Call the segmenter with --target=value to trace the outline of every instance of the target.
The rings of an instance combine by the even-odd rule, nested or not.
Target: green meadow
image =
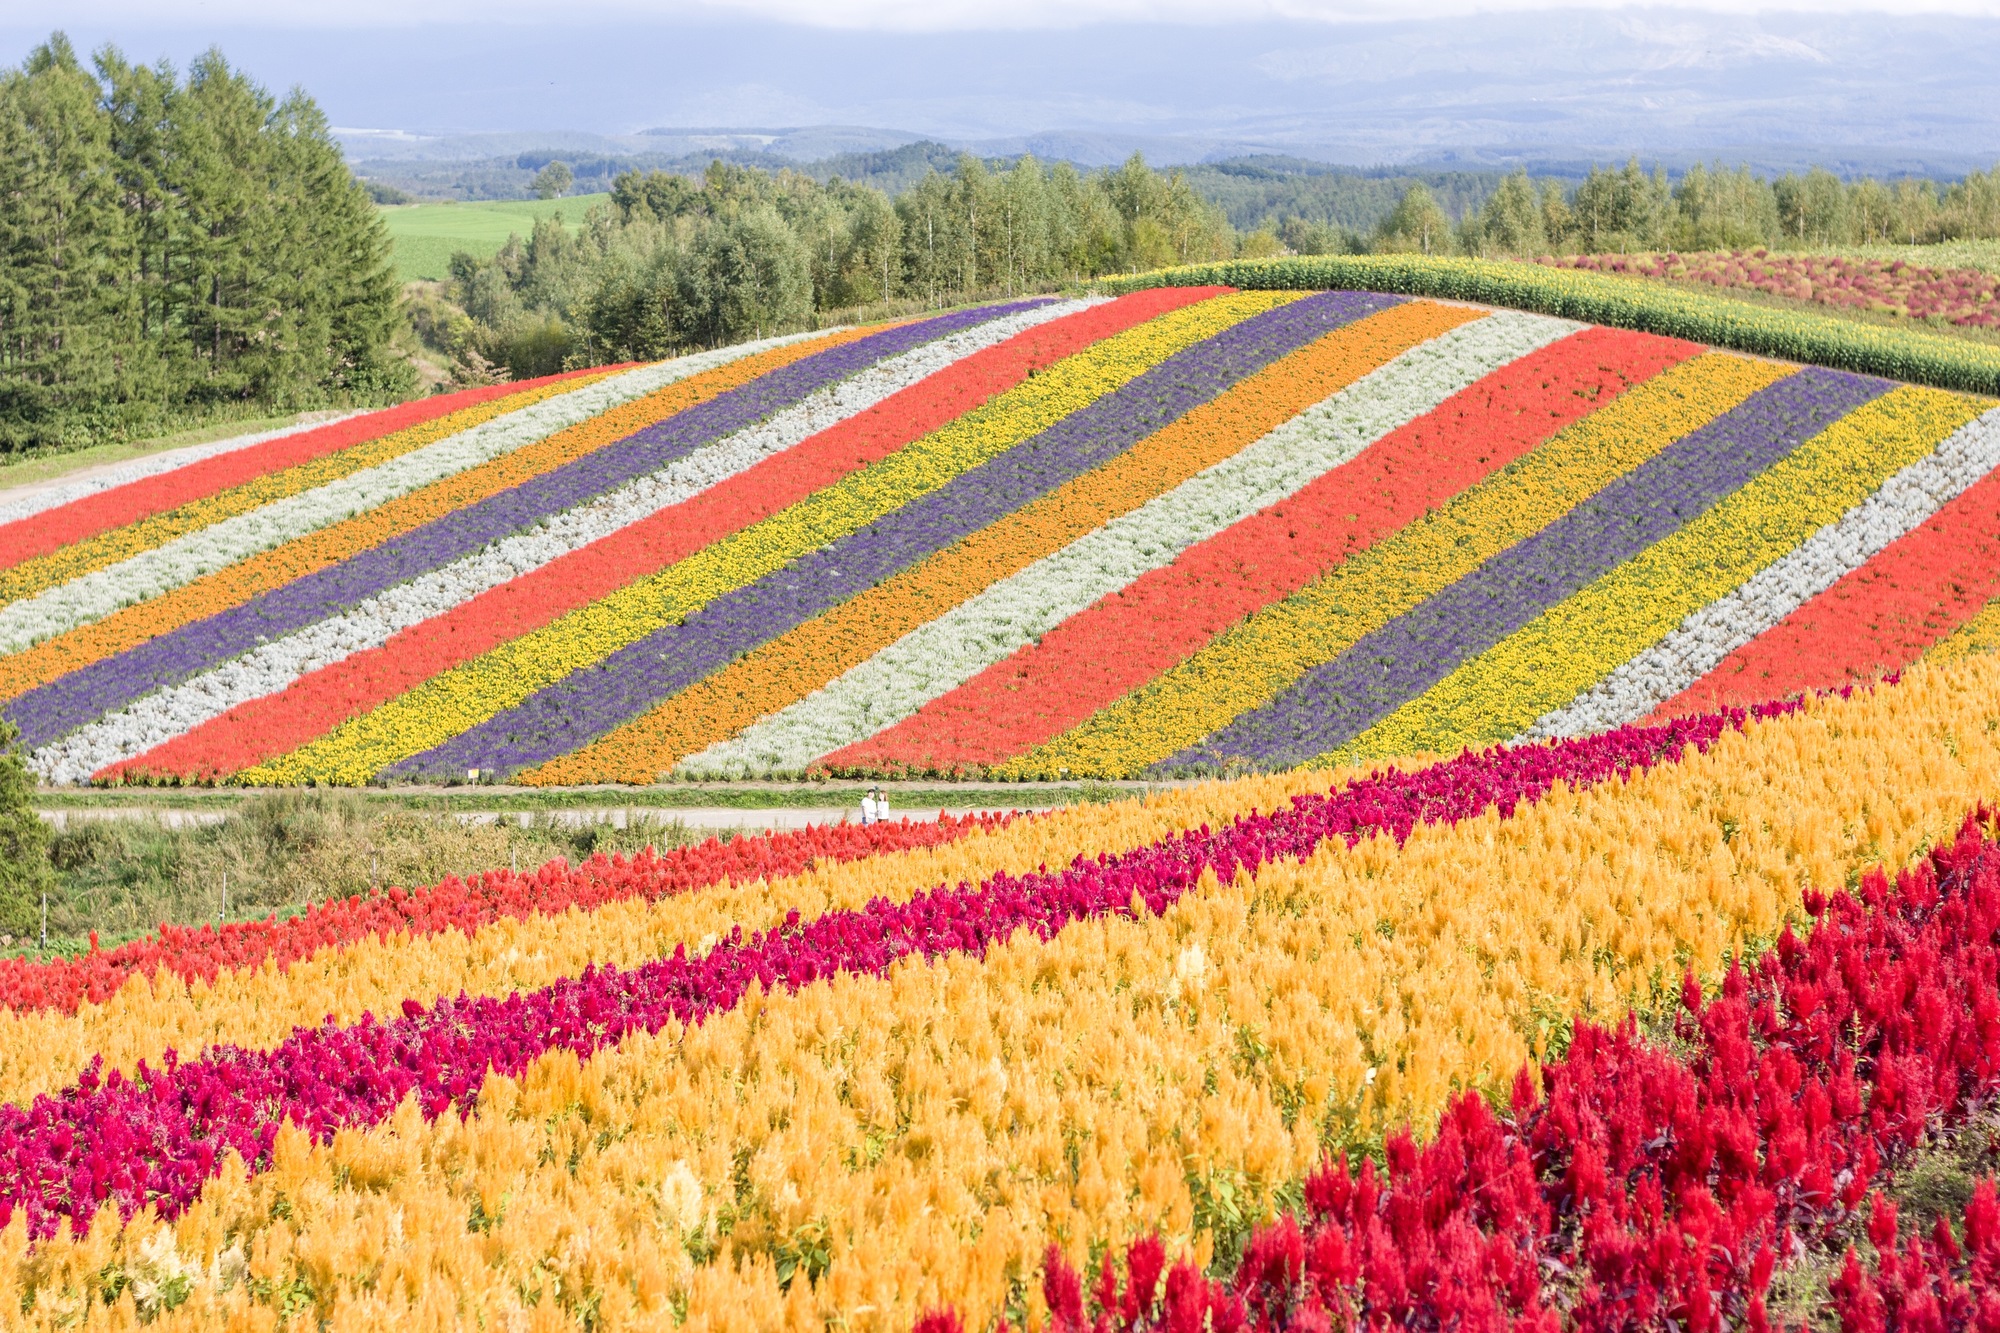
[[[547,200],[484,202],[452,202],[386,206],[378,209],[393,240],[398,280],[441,279],[447,276],[450,257],[455,251],[466,251],[481,259],[488,259],[504,245],[509,234],[527,234],[538,219],[558,213],[571,228],[579,225],[590,206],[609,200],[609,194],[600,193]]]

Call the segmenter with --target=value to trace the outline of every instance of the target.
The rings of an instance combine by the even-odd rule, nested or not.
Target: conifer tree
[[[300,91],[278,102],[213,50],[196,60],[183,80],[171,66],[136,67],[108,47],[87,71],[59,33],[17,69],[0,72],[0,449],[47,446],[128,432],[218,403],[292,408],[339,397],[375,401],[398,396],[414,383],[391,344],[403,321],[385,230],[364,188],[353,179],[319,109]]]
[[[68,41],[59,35],[34,51],[21,69],[0,75],[0,429],[7,445],[60,442],[84,426],[76,417],[119,398],[128,387],[120,378],[135,352],[134,288],[126,280],[133,254],[130,225],[121,207],[109,121],[99,108],[97,82],[81,67]]]

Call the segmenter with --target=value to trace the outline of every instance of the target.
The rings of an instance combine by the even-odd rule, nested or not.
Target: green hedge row
[[[1864,325],[1803,312],[1766,307],[1646,281],[1526,263],[1409,255],[1291,257],[1195,265],[1100,281],[1099,288],[1118,293],[1160,286],[1222,284],[1247,289],[1360,289],[1477,302],[1686,339],[1706,345],[2000,397],[2000,347],[1900,328]]]

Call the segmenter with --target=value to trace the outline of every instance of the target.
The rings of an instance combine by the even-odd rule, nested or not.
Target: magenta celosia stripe
[[[1295,797],[1290,810],[1241,816],[1217,831],[1202,827],[1126,853],[1078,859],[1060,872],[995,876],[978,886],[942,886],[903,904],[880,902],[802,922],[795,911],[779,928],[746,937],[740,928],[702,958],[684,952],[631,969],[593,968],[526,996],[446,1000],[429,1009],[406,999],[401,1018],[299,1029],[270,1051],[221,1046],[197,1060],[100,1078],[98,1061],[69,1090],[0,1109],[0,1226],[24,1206],[31,1235],[48,1235],[65,1217],[88,1217],[108,1199],[128,1214],[149,1203],[171,1217],[187,1207],[230,1149],[261,1168],[284,1118],[323,1142],[338,1128],[379,1123],[410,1093],[428,1118],[472,1103],[489,1071],[515,1076],[550,1049],[567,1048],[581,1056],[673,1022],[693,1023],[734,1007],[752,984],[789,990],[838,974],[878,974],[905,956],[982,952],[1025,928],[1044,938],[1083,918],[1166,909],[1210,870],[1222,881],[1280,858],[1306,857],[1327,840],[1389,832],[1400,840],[1419,824],[1458,822],[1496,805],[1504,817],[1561,783],[1590,783],[1679,758],[1688,744],[1702,750],[1724,730],[1798,706],[1781,703],[1706,714],[1540,746],[1489,749],[1408,774],[1376,773],[1325,795]]]

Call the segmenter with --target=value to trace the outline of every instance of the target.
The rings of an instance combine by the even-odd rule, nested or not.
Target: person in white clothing
[[[864,796],[861,803],[861,822],[864,827],[886,820],[888,813],[888,802],[880,793],[879,788],[871,788]]]

